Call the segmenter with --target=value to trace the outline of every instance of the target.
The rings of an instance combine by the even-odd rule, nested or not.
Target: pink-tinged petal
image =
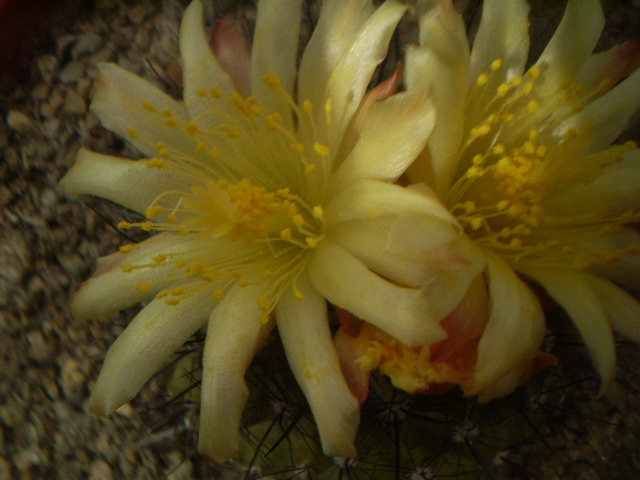
[[[213,100],[202,93],[208,93],[209,89],[215,88],[225,92],[230,92],[235,89],[230,78],[214,55],[204,30],[203,19],[203,6],[201,1],[193,1],[186,10],[182,21],[180,33],[180,49],[182,62],[184,90],[183,95],[184,103],[192,118],[213,110]],[[216,127],[222,122],[221,117],[220,105],[226,105],[222,102],[217,102],[219,115],[206,115],[198,119],[198,124],[202,129]]]
[[[530,7],[525,0],[486,0],[483,4],[481,20],[473,45],[470,61],[470,79],[473,84],[479,75],[484,73],[491,74],[490,81],[494,89],[502,83],[522,74],[525,66],[529,50],[528,15]],[[491,63],[498,59],[502,60],[502,67],[492,74]]]
[[[185,275],[184,270],[179,270],[175,261],[155,262],[154,258],[161,254],[168,257],[201,248],[203,242],[187,241],[177,234],[165,233],[153,237],[135,246],[131,252],[124,254],[119,252],[99,259],[96,271],[92,277],[85,282],[72,298],[72,310],[77,319],[104,319],[114,312],[127,308],[141,301],[151,298],[160,291],[171,287],[181,280],[163,281],[168,278]],[[148,283],[152,284],[149,289],[138,290],[140,286]],[[129,271],[122,271],[125,265],[137,266]],[[147,267],[136,268],[143,265]]]
[[[201,389],[201,409],[199,429],[199,452],[221,463],[235,457],[239,450],[241,417],[249,392],[244,380],[245,374],[255,354],[274,326],[273,319],[263,326],[259,321],[261,314],[256,299],[265,290],[265,285],[244,287],[234,286],[225,296],[212,312],[209,320],[203,358],[203,373]]]
[[[602,379],[600,390],[601,396],[615,378],[616,354],[614,338],[606,312],[600,299],[595,291],[583,274],[564,269],[527,268],[521,271],[541,285],[555,301],[565,309],[578,329],[586,345],[594,364]]]
[[[536,64],[540,66],[545,73],[541,91],[551,93],[559,90],[562,83],[567,81],[573,81],[589,58],[599,38],[605,23],[603,12],[599,0],[569,0],[563,17],[557,29]]]
[[[420,289],[403,288],[385,280],[372,272],[361,262],[339,245],[326,240],[318,246],[309,263],[309,276],[315,288],[331,302],[383,330],[409,346],[430,344],[447,337],[438,322],[441,318],[432,317],[429,301]]]
[[[584,65],[576,78],[575,83],[584,87],[587,92],[597,88],[605,80],[614,85],[634,72],[640,65],[640,43],[633,41],[627,41],[606,51],[591,55]]]
[[[171,151],[194,152],[197,144],[186,132],[174,127],[169,127],[164,116],[159,113],[165,110],[170,111],[175,119],[185,123],[189,121],[189,115],[184,105],[167,95],[147,81],[113,64],[107,63],[98,63],[99,75],[95,83],[95,91],[90,108],[97,114],[103,126],[132,142],[142,152],[151,158],[159,153],[155,147],[160,141]],[[151,111],[143,107],[146,101],[156,110]],[[135,132],[132,137],[130,128]]]
[[[367,89],[375,69],[384,59],[387,53],[389,43],[397,24],[407,10],[407,6],[392,0],[381,5],[366,22],[355,37],[351,46],[346,49],[331,73],[326,89],[326,95],[316,109],[318,113],[317,121],[320,138],[324,137],[331,151],[336,152],[340,146],[343,136]]]
[[[393,182],[403,173],[423,148],[435,124],[435,110],[425,90],[397,94],[371,107],[361,137],[349,155],[331,177],[329,196],[335,195],[348,186],[364,178]],[[408,131],[414,132],[407,137]]]
[[[146,208],[161,194],[168,191],[182,190],[188,191],[193,181],[174,171],[163,168],[149,168],[146,160],[134,161],[96,153],[82,148],[78,152],[74,165],[60,181],[60,185],[67,194],[87,194],[107,199],[136,212],[144,214]],[[177,195],[163,196],[163,201],[177,200]]]
[[[300,17],[302,0],[264,0],[258,3],[256,24],[254,34],[251,58],[251,93],[257,97],[266,110],[272,113],[279,112],[282,116],[286,124],[289,128],[293,121],[291,108],[287,100],[273,91],[264,81],[265,75],[276,74],[280,80],[280,84],[287,96],[292,96],[297,71],[296,66],[299,42]]]
[[[208,291],[201,291],[181,300],[178,305],[168,307],[163,300],[155,299],[141,311],[117,339],[109,350],[95,387],[89,400],[87,408],[96,415],[105,416],[111,415],[116,409],[133,398],[143,386],[163,365],[170,355],[183,345],[206,321],[216,302]]]
[[[223,69],[230,77],[237,92],[246,97],[251,94],[251,56],[245,35],[229,22],[222,20],[218,20],[213,27],[212,32],[212,46],[218,61]]]
[[[513,369],[523,364],[527,364],[535,358],[544,335],[545,326],[544,315],[539,303],[530,289],[517,277],[513,271],[501,258],[489,251],[485,251],[486,261],[486,275],[489,289],[490,303],[490,316],[483,335],[478,346],[478,357],[475,374],[473,381],[465,385],[465,393],[469,395],[477,394],[488,388]]]
[[[279,334],[282,340],[289,364],[308,401],[319,431],[323,451],[327,456],[354,458],[358,455],[354,444],[359,422],[359,403],[351,393],[340,368],[340,363],[334,347],[328,323],[326,301],[313,287],[305,274],[298,281],[297,286],[305,299],[298,299],[291,290],[287,290],[282,296],[275,309]]]
[[[613,329],[619,332],[627,338],[636,342],[640,343],[640,303],[637,299],[614,284],[595,275],[583,274],[585,279],[596,293],[612,325]]]
[[[322,5],[319,19],[312,36],[304,51],[299,71],[298,88],[298,100],[299,105],[308,100],[318,108],[322,108],[325,101],[325,91],[330,76],[342,55],[349,50],[362,26],[375,10],[370,0],[325,0]]]
[[[372,220],[395,216],[408,211],[430,215],[456,225],[457,221],[451,214],[440,202],[437,196],[425,185],[415,188],[407,188],[374,180],[365,179],[355,183],[338,194],[328,205],[325,210],[325,217],[328,228],[343,221],[362,220]]]
[[[640,106],[640,89],[638,85],[640,81],[640,69],[638,69],[614,88],[587,105],[581,112],[571,117],[559,125],[554,134],[560,137],[564,135],[571,129],[581,132],[588,130],[588,137],[589,143],[585,154],[601,151],[607,147],[623,132],[631,116]]]

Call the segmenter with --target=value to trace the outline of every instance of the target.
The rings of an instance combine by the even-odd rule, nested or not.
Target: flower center
[[[290,287],[298,298],[303,298],[295,282],[306,268],[308,251],[315,248],[325,235],[322,202],[331,167],[329,148],[315,140],[314,106],[307,102],[300,109],[281,87],[277,75],[267,75],[264,80],[281,102],[294,113],[294,118],[286,119],[279,113],[267,113],[255,97],[244,98],[236,92],[227,95],[216,89],[199,89],[197,94],[209,108],[189,122],[180,121],[169,111],[160,112],[147,101],[141,106],[153,116],[162,116],[165,124],[181,138],[193,138],[192,149],[181,151],[160,144],[154,145],[159,157],[141,161],[149,168],[174,172],[177,184],[183,183],[180,187],[160,193],[145,211],[147,221],[135,223],[120,222],[120,229],[138,227],[147,231],[175,232],[176,245],[158,253],[149,260],[122,266],[125,272],[146,268],[165,269],[157,281],[141,283],[138,287],[141,292],[153,292],[157,298],[166,298],[167,305],[175,305],[187,296],[203,288],[211,288],[215,298],[221,299],[230,287],[237,284],[241,287],[265,283],[265,291],[258,299],[258,305],[263,314],[261,321],[266,322],[279,297]],[[139,247],[126,244],[120,251],[128,254]],[[132,127],[128,132],[133,139],[142,141]]]
[[[563,265],[583,270],[595,262],[616,262],[623,253],[634,253],[640,249],[636,244],[620,248],[600,249],[578,246],[587,238],[620,232],[622,225],[640,221],[640,212],[617,214],[602,212],[579,216],[553,215],[553,196],[560,188],[592,181],[609,165],[622,161],[625,150],[636,148],[634,141],[596,154],[583,153],[589,145],[590,126],[586,124],[579,129],[565,127],[568,119],[580,113],[586,104],[606,91],[612,82],[605,81],[588,91],[583,87],[566,82],[557,86],[548,84],[544,65],[534,66],[523,76],[501,83],[496,74],[503,66],[500,58],[491,64],[491,71],[478,77],[468,97],[466,139],[462,147],[459,171],[447,197],[447,204],[467,233],[477,244],[492,249],[511,262],[531,262],[553,266]],[[575,211],[585,211],[578,205]]]

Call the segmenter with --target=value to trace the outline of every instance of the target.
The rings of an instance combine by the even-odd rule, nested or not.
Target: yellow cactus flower
[[[392,33],[408,7],[393,0],[375,8],[369,0],[325,0],[316,29],[296,69],[301,0],[262,0],[259,5],[251,55],[242,38],[228,23],[214,25],[214,53],[204,32],[201,1],[195,1],[187,8],[180,32],[184,85],[183,102],[176,101],[140,78],[112,64],[101,64],[92,108],[105,127],[129,139],[147,158],[133,161],[81,150],[72,169],[60,182],[67,193],[96,195],[113,201],[147,217],[141,222],[121,222],[121,229],[138,228],[159,234],[99,260],[96,272],[76,294],[72,305],[77,318],[103,317],[143,301],[148,302],[111,347],[89,402],[91,412],[107,416],[133,397],[174,351],[203,326],[207,329],[203,358],[199,449],[219,462],[233,457],[238,452],[240,419],[248,391],[243,378],[255,352],[276,324],[292,369],[308,400],[319,429],[323,450],[328,456],[355,457],[354,440],[359,421],[358,404],[346,385],[332,341],[325,298],[411,345],[439,341],[447,335],[438,323],[459,301],[482,265],[450,215],[430,193],[393,184],[423,148],[434,124],[434,111],[426,91],[397,92],[394,78],[366,94],[372,74],[385,56]],[[455,260],[441,265],[430,253],[435,246]],[[411,240],[406,233],[428,227],[430,235]],[[431,282],[435,277],[447,278],[447,283]]]
[[[437,195],[487,262],[484,273],[489,295],[488,320],[477,347],[477,359],[472,378],[462,384],[467,394],[481,394],[482,401],[508,394],[529,374],[544,333],[544,314],[539,302],[529,285],[539,285],[571,316],[584,340],[602,379],[602,391],[613,381],[616,357],[612,328],[635,341],[640,341],[640,303],[627,291],[640,292],[640,233],[640,152],[633,141],[610,147],[640,104],[640,47],[630,42],[601,53],[591,54],[605,22],[598,0],[570,0],[556,32],[537,61],[525,71],[528,54],[528,4],[522,0],[485,0],[479,29],[470,51],[462,20],[449,0],[419,1],[420,45],[406,51],[405,81],[409,92],[429,90],[436,106],[438,120],[425,150],[409,170],[409,178]]]

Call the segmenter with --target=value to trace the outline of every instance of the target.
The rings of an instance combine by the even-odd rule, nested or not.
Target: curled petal
[[[344,378],[332,340],[327,318],[326,301],[315,289],[304,274],[299,280],[297,285],[305,299],[296,298],[292,290],[286,291],[276,307],[278,329],[292,370],[308,401],[317,424],[324,453],[329,456],[355,458],[357,454],[354,442],[359,422],[359,407],[358,402],[351,393]]]
[[[117,339],[109,350],[95,387],[88,403],[88,409],[97,415],[104,416],[110,415],[119,407],[133,398],[147,381],[159,370],[170,355],[183,345],[186,340],[205,324],[210,312],[216,303],[209,291],[200,291],[180,301],[178,305],[168,307],[163,300],[156,299],[144,308]]]
[[[315,288],[331,302],[381,329],[409,346],[430,344],[446,338],[446,334],[438,322],[441,318],[435,318],[431,315],[429,302],[421,290],[398,287],[373,273],[361,262],[337,244],[325,240],[318,247],[309,263],[309,276]]]
[[[522,271],[542,285],[552,298],[565,309],[573,321],[584,340],[594,364],[602,379],[600,390],[601,396],[613,380],[615,375],[616,357],[614,338],[605,308],[593,288],[584,275],[564,269],[553,269],[527,268]]]
[[[239,450],[241,417],[249,392],[244,379],[245,374],[256,352],[273,327],[273,319],[263,326],[259,321],[261,313],[255,299],[264,291],[265,285],[243,287],[235,286],[229,291],[211,314],[209,320],[203,358],[203,373],[201,391],[201,405],[199,445],[199,451],[222,463],[236,456]]]

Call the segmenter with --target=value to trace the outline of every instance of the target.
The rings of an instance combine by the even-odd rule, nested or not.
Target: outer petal
[[[378,327],[409,346],[430,344],[446,338],[446,334],[438,322],[442,318],[433,318],[426,296],[419,290],[398,287],[373,273],[361,262],[337,244],[324,239],[313,254],[309,264],[309,276],[315,288],[331,302]]]
[[[583,274],[584,278],[594,290],[614,329],[633,341],[640,343],[640,303],[632,296],[614,284],[595,275]]]
[[[297,299],[291,290],[286,291],[276,307],[278,329],[286,352],[289,364],[311,407],[320,435],[323,451],[327,456],[355,458],[357,454],[354,442],[359,422],[359,403],[351,393],[342,373],[337,355],[332,340],[327,317],[326,302],[310,283],[306,275],[302,276],[297,284],[305,300]]]
[[[502,68],[491,75],[491,82],[495,82],[496,87],[500,84],[522,74],[527,59],[529,48],[528,20],[529,6],[525,0],[486,0],[483,4],[482,15],[479,28],[474,41],[470,62],[470,79],[473,83],[481,73],[491,73],[491,62],[501,58],[503,62]]]
[[[283,117],[289,124],[292,120],[290,106],[285,100],[277,96],[263,81],[264,76],[268,74],[277,74],[280,79],[281,85],[287,94],[291,96],[293,92],[294,81],[296,76],[296,62],[298,50],[300,21],[300,11],[302,0],[264,0],[258,3],[257,20],[254,35],[251,59],[251,91],[268,111],[281,113]]]
[[[569,80],[573,81],[589,57],[597,42],[604,26],[605,21],[599,0],[569,0],[564,16],[552,38],[536,64],[546,68],[543,89],[547,92],[552,92],[558,90],[563,81]]]
[[[264,291],[265,285],[245,287],[234,286],[210,315],[203,358],[203,374],[201,390],[201,407],[199,445],[199,451],[222,463],[238,454],[241,415],[249,393],[244,380],[245,374],[257,350],[274,326],[273,320],[262,326],[259,320],[261,313],[257,305],[257,298]]]
[[[602,378],[600,394],[604,392],[613,380],[615,375],[616,357],[614,338],[605,310],[598,296],[583,274],[577,273],[564,269],[542,269],[526,268],[523,272],[541,284],[551,296],[555,300],[567,311],[583,338],[595,365]]]
[[[329,78],[325,99],[317,108],[320,116],[318,123],[320,127],[325,124],[325,117],[328,129],[326,140],[332,152],[336,152],[341,142],[343,135],[353,115],[357,109],[365,93],[375,69],[382,61],[386,55],[390,39],[397,25],[408,7],[392,0],[379,7],[363,26],[350,47],[346,49]],[[322,139],[322,128],[319,134]]]
[[[439,201],[436,195],[425,185],[421,185],[421,188],[406,188],[373,180],[365,179],[352,185],[343,191],[327,205],[325,218],[329,228],[339,222],[363,219],[371,220],[388,216],[395,216],[408,211],[430,215],[456,225],[457,221],[451,214]]]
[[[331,74],[342,55],[351,47],[362,26],[375,10],[370,0],[327,0],[323,3],[318,23],[310,40],[305,49],[299,71],[298,87],[299,91],[298,98],[299,105],[308,99],[314,105],[321,107],[325,100],[325,89]]]
[[[515,274],[503,260],[491,252],[485,251],[487,263],[486,273],[488,282],[490,298],[490,317],[478,347],[478,356],[474,381],[464,390],[468,394],[476,394],[488,387],[505,375],[516,365],[527,362],[534,358],[542,341],[545,328],[544,315],[538,301],[531,291]]]
[[[334,195],[353,183],[364,178],[393,182],[402,174],[423,148],[435,124],[435,109],[425,91],[415,91],[395,95],[371,107],[363,133],[354,149],[331,177],[330,196]],[[412,135],[406,135],[410,130]]]
[[[184,299],[176,306],[167,306],[163,300],[154,300],[141,311],[114,343],[108,352],[97,382],[88,403],[88,410],[100,416],[109,416],[119,407],[133,398],[173,352],[183,345],[188,338],[203,325],[216,302],[206,290]]]
[[[155,168],[148,168],[146,160],[134,161],[96,153],[82,148],[78,153],[74,165],[60,182],[60,186],[69,194],[89,194],[110,200],[138,213],[144,214],[146,208],[163,192],[179,190],[188,191],[193,182],[176,172],[167,169]],[[169,197],[163,198],[170,201]]]
[[[465,70],[469,60],[469,46],[465,26],[461,17],[456,11],[451,0],[418,0],[417,4],[419,16],[420,36],[420,44],[422,48],[433,50],[441,59],[449,59],[452,64],[459,63],[464,64]]]
[[[145,80],[113,64],[101,62],[98,66],[99,75],[95,85],[95,92],[90,108],[96,113],[104,127],[131,141],[141,152],[150,157],[157,155],[155,145],[162,141],[170,151],[193,152],[197,143],[186,132],[174,127],[167,126],[165,118],[158,112],[169,110],[178,121],[189,122],[189,116],[183,104],[170,97]],[[142,107],[143,102],[148,102],[155,107],[156,112],[152,112]],[[136,130],[138,139],[132,138],[129,132],[130,126]]]
[[[204,99],[198,95],[198,89],[203,88],[207,90],[214,87],[226,92],[235,90],[230,78],[220,65],[212,51],[203,28],[203,6],[201,1],[192,1],[186,10],[182,22],[180,32],[180,49],[183,71],[183,82],[184,86],[183,99],[190,116],[194,118],[206,111],[210,111],[212,106],[209,100]],[[216,126],[221,122],[211,117],[206,117],[198,121],[202,128]]]
[[[606,51],[591,55],[582,68],[577,77],[575,83],[584,87],[587,92],[598,87],[601,82],[607,79],[611,81],[613,85],[617,84],[620,80],[628,76],[640,66],[640,43],[633,41],[628,41],[620,45],[617,45]]]

